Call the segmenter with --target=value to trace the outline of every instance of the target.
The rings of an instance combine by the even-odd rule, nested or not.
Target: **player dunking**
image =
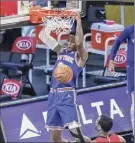
[[[76,18],[77,23],[76,30],[76,35],[69,35],[68,42],[68,46],[66,47],[63,46],[58,43],[55,39],[50,36],[50,32],[49,32],[45,29],[44,29],[40,32],[39,37],[43,43],[44,43],[52,50],[58,53],[58,57],[53,70],[52,77],[50,92],[48,98],[48,110],[46,128],[48,128],[50,132],[51,136],[51,141],[54,142],[67,142],[66,140],[62,138],[62,129],[64,128],[68,128],[70,125],[70,128],[75,125],[77,128],[76,133],[71,129],[70,131],[72,135],[76,138],[79,138],[80,141],[83,142],[83,136],[81,135],[81,131],[78,127],[79,125],[80,127],[77,108],[76,99],[76,93],[75,89],[76,85],[76,80],[85,65],[86,62],[88,58],[88,54],[85,50],[83,46],[83,33],[81,21],[80,13],[77,13]]]
[[[115,66],[114,62],[114,58],[118,49],[119,49],[120,44],[122,44],[122,43],[127,41],[128,42],[127,55],[127,89],[128,93],[131,97],[132,101],[130,112],[131,114],[131,118],[133,130],[133,137],[134,135],[134,26],[133,24],[128,26],[124,29],[124,30],[116,40],[112,48],[111,53],[109,65],[109,70],[112,71],[113,71]]]

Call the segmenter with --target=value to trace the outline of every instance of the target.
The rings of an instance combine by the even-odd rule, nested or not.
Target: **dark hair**
[[[105,115],[101,115],[99,120],[98,123],[101,127],[104,132],[106,132],[110,131],[113,125],[113,121],[109,116]]]

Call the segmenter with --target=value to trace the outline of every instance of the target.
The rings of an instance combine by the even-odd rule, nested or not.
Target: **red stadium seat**
[[[116,54],[114,61],[115,65],[115,71],[113,72],[109,71],[108,67],[109,67],[110,54],[109,49],[106,53],[105,57],[106,57],[105,59],[104,68],[102,76],[96,76],[95,81],[95,82],[102,83],[108,83],[120,81],[125,80],[127,78],[126,74],[127,56],[127,52],[125,48],[122,49],[119,49]],[[125,45],[123,46],[125,47]]]
[[[4,73],[4,77],[1,84],[0,88],[1,92],[0,97],[1,100],[4,100],[4,97],[7,98],[5,97],[9,98],[9,94],[12,98],[13,99],[17,99],[22,97],[22,94],[33,95],[33,96],[36,95],[36,94],[32,85],[30,82],[28,75],[29,74],[29,70],[33,68],[32,62],[35,54],[36,47],[36,43],[35,38],[29,37],[18,37],[14,42],[12,47],[10,55],[9,60],[8,62],[1,62],[0,65],[0,70],[1,68],[3,75]],[[14,57],[15,56],[19,55],[20,56],[21,54],[25,54],[29,56],[31,55],[31,58],[29,62],[17,61],[13,61]],[[29,88],[26,88],[28,87],[29,84]],[[27,85],[27,87],[25,86]]]

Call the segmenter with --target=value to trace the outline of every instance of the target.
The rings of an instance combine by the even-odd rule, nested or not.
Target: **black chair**
[[[35,38],[29,37],[18,37],[13,44],[8,62],[1,62],[0,64],[0,68],[2,72],[4,75],[0,88],[0,96],[1,100],[5,100],[11,98],[8,96],[11,96],[13,100],[14,99],[22,98],[22,95],[30,95],[35,96],[36,94],[34,89],[29,79],[29,76],[28,76],[30,69],[34,68],[33,67],[32,63],[35,53],[36,47],[36,43]],[[17,55],[18,53],[21,57],[22,54],[26,54],[27,55],[32,57],[28,59],[30,60],[28,61],[23,61],[21,60],[13,62],[13,55]]]
[[[119,82],[125,80],[126,80],[127,76],[126,71],[126,65],[127,53],[125,49],[121,50],[118,50],[118,51],[114,60],[115,64],[115,72],[110,72],[108,68],[109,64],[110,55],[108,54],[107,53],[107,57],[105,61],[103,72],[101,76],[96,76],[94,82],[99,83],[106,83]]]

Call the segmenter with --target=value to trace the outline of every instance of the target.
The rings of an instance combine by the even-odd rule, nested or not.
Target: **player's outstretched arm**
[[[51,31],[50,31],[45,28],[44,28],[40,31],[39,36],[40,40],[45,44],[47,45],[49,49],[53,50],[53,51],[58,53],[61,49],[62,48],[64,47],[58,43],[52,36],[50,36]]]
[[[121,33],[119,37],[115,40],[114,44],[111,50],[110,58],[109,65],[109,71],[114,71],[115,68],[114,59],[118,50],[120,46],[123,42],[126,42],[127,38],[128,40],[129,34],[130,32],[129,27],[126,27]]]
[[[85,64],[88,58],[88,53],[83,46],[84,35],[83,34],[82,26],[80,14],[78,11],[76,18],[77,23],[76,32],[75,39],[76,39],[77,53],[78,64],[83,67]]]

